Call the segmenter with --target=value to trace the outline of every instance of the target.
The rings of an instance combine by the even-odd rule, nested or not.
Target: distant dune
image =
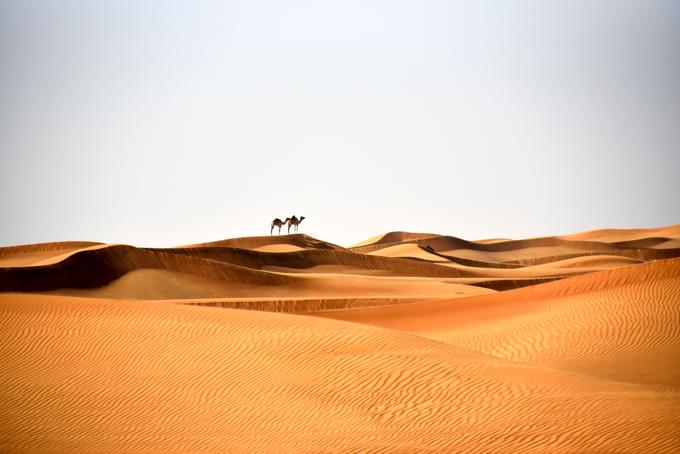
[[[561,236],[516,240],[500,239],[469,241],[451,236],[393,231],[346,248],[302,234],[240,238],[162,249],[84,242],[51,243],[0,248],[0,421],[0,452],[669,452],[680,452],[680,225],[651,229],[606,229]]]

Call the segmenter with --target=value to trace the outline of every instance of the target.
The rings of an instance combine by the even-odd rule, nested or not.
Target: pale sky
[[[151,246],[165,246],[268,233],[272,218],[306,215],[300,231],[346,246],[382,232],[401,230],[438,233],[473,239],[502,236],[515,238],[568,233],[600,227],[648,227],[680,223],[680,1],[639,0],[375,1],[188,1],[0,0],[0,245],[67,240],[89,240]]]

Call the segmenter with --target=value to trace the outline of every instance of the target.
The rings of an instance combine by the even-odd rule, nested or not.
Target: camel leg
[[[274,224],[272,224],[271,227],[270,232],[270,236],[273,235],[273,230]]]

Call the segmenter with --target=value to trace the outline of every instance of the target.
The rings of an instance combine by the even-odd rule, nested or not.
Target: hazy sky
[[[495,1],[186,1],[0,0],[0,241],[1,245],[62,240],[91,240],[153,246],[166,246],[238,236],[268,234],[271,218],[306,215],[301,231],[345,246],[389,230],[427,231],[474,239],[499,236],[521,237],[567,233],[599,227],[644,227],[680,223],[680,1],[635,0]]]

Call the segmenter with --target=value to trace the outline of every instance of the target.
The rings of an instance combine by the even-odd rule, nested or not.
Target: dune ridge
[[[85,248],[101,245],[103,243],[80,241],[67,241],[63,242],[57,242],[30,244],[4,247],[0,247],[0,267],[29,266],[34,265],[51,258],[63,255]]]
[[[67,249],[78,249],[97,245],[103,243],[88,241],[64,241],[60,242],[51,242],[27,244],[0,247],[0,257],[4,257],[19,254],[52,251],[61,251]]]
[[[390,283],[402,292],[410,292],[408,287],[421,288],[426,296],[460,293],[461,286],[445,279],[409,281],[408,277],[429,278],[444,278],[464,275],[463,271],[399,258],[395,259],[365,256],[341,250],[310,250],[286,253],[270,253],[223,247],[204,247],[168,249],[146,249],[123,245],[113,245],[77,251],[58,262],[39,266],[0,268],[0,291],[48,292],[57,291],[64,294],[102,296],[108,297],[164,299],[186,297],[193,298],[227,296],[263,296],[296,292],[305,295],[317,288],[321,295],[328,296],[338,292],[345,295],[363,291],[372,294],[383,291]],[[360,270],[384,271],[388,282],[375,278],[346,277],[358,286],[355,292],[343,292],[331,273],[311,273],[305,276],[263,269],[277,266],[289,271],[318,267],[326,264],[334,264],[346,272],[350,266]],[[182,291],[181,287],[193,287],[195,291]],[[78,289],[94,290],[88,293],[79,292]]]
[[[609,268],[680,256],[680,248],[654,248],[660,242],[677,240],[670,235],[678,226],[645,231],[651,235],[667,235],[644,237],[636,230],[632,241],[619,231],[614,242],[583,241],[552,237],[478,243],[450,236],[404,232],[392,232],[375,238],[349,250],[302,234],[238,238],[165,249],[83,242],[52,243],[3,248],[0,257],[8,265],[0,268],[0,291],[50,292],[79,295],[84,293],[65,289],[102,289],[91,296],[164,299],[182,298],[275,297],[278,287],[288,295],[297,287],[301,297],[312,297],[314,284],[310,280],[316,278],[318,288],[335,287],[328,281],[337,274],[413,278],[438,278],[437,290],[426,291],[424,285],[418,285],[425,296],[441,295],[441,285],[448,283],[472,286],[499,291],[534,285]],[[319,291],[318,297],[332,297],[330,290]],[[145,294],[143,279],[148,279],[151,289]],[[26,254],[42,254],[48,255],[26,259]],[[366,281],[351,278],[366,289]],[[341,292],[343,296],[361,296],[356,293]],[[384,286],[380,281],[373,280],[379,289]]]
[[[548,237],[520,240],[501,241],[486,243],[473,242],[450,236],[435,235],[425,236],[414,235],[402,241],[385,243],[381,241],[352,248],[355,252],[375,254],[406,244],[414,244],[432,254],[464,265],[496,267],[526,266],[586,255],[597,255],[601,254],[616,255],[643,260],[656,260],[680,256],[680,247],[655,248],[648,244],[656,245],[660,242],[676,240],[671,238],[657,239],[640,239],[633,241],[622,241],[615,243],[566,239],[558,237]]]
[[[307,269],[323,265],[335,265],[375,271],[384,271],[393,276],[448,277],[461,277],[466,275],[465,271],[458,269],[442,268],[426,262],[416,262],[399,257],[379,257],[351,252],[344,250],[312,249],[288,252],[266,252],[238,248],[218,247],[195,247],[186,249],[180,248],[167,251],[179,254],[195,255],[204,258],[221,261],[257,269],[262,269],[268,266],[273,267],[287,268],[293,270]]]
[[[284,253],[270,253],[230,247],[200,247],[164,249],[137,248],[125,245],[111,245],[93,250],[81,250],[71,254],[58,263],[50,263],[46,266],[14,268],[10,267],[0,268],[0,291],[27,291],[52,289],[61,287],[90,288],[104,285],[129,271],[142,268],[160,268],[169,270],[235,279],[232,266],[239,267],[237,271],[244,271],[246,277],[240,280],[264,284],[264,276],[279,276],[262,270],[268,266],[295,269],[305,269],[328,264],[352,267],[366,270],[387,271],[391,275],[429,277],[458,277],[466,275],[463,271],[451,268],[442,268],[426,263],[415,262],[400,258],[373,257],[340,250],[308,250]],[[242,268],[261,271],[262,273],[249,273]],[[216,271],[222,266],[214,262],[225,264],[224,271]],[[283,281],[274,279],[275,284]]]
[[[667,226],[650,228],[630,229],[614,229],[610,228],[602,229],[596,229],[573,234],[560,236],[560,238],[569,239],[578,239],[590,240],[606,242],[631,241],[653,237],[660,237],[676,239],[680,238],[680,223]]]
[[[323,241],[301,233],[295,233],[286,235],[278,235],[247,237],[234,238],[210,242],[179,246],[179,248],[212,247],[229,247],[247,249],[254,249],[260,247],[279,244],[292,245],[305,249],[336,249],[340,250],[345,248],[329,242]]]

